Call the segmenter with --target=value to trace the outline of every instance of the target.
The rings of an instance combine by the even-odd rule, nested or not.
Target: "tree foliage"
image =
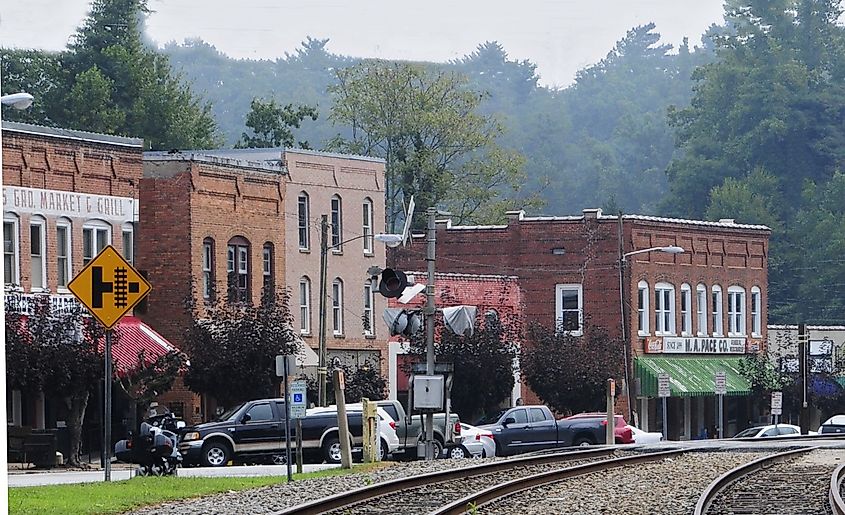
[[[583,336],[574,336],[569,333],[556,331],[536,324],[530,327],[528,339],[521,352],[521,369],[523,378],[540,399],[558,413],[570,414],[588,411],[601,411],[605,410],[606,381],[611,377],[619,381],[624,372],[622,342],[609,336],[603,327],[585,324]]]
[[[381,375],[381,368],[378,362],[366,361],[358,367],[349,363],[335,362],[328,369],[328,376],[326,394],[327,404],[336,404],[336,394],[332,378],[334,370],[339,369],[344,372],[344,400],[348,403],[359,403],[363,397],[372,401],[386,399],[387,379]],[[306,377],[309,399],[316,404],[318,400],[319,385],[317,377]]]
[[[128,397],[145,409],[154,398],[170,390],[174,382],[187,362],[183,353],[173,350],[159,356],[155,359],[150,359],[142,349],[138,354],[136,362],[131,369],[118,371],[118,384]]]
[[[212,303],[205,305],[187,304],[193,321],[187,331],[183,350],[190,358],[190,366],[185,375],[185,383],[192,391],[213,396],[222,406],[231,406],[238,402],[256,398],[275,397],[279,392],[280,379],[275,376],[275,359],[276,355],[295,354],[301,341],[292,328],[292,316],[289,310],[287,292],[274,295],[265,295],[263,301],[257,305],[246,302],[229,303],[220,296]]]
[[[250,104],[250,110],[246,118],[246,126],[251,129],[252,135],[244,132],[236,148],[249,148],[294,147],[295,139],[292,128],[298,129],[305,118],[310,118],[315,122],[318,117],[318,112],[315,107],[289,104],[283,107],[274,100],[264,101],[255,97]],[[311,145],[306,141],[298,141],[299,148],[309,149]]]

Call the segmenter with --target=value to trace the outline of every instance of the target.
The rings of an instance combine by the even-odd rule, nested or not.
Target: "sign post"
[[[615,382],[611,377],[607,381],[606,410],[606,445],[613,445],[615,442],[615,438],[614,421],[615,423],[614,412]]]
[[[771,395],[771,412],[775,419],[775,425],[778,425],[780,418],[782,414],[782,391],[774,391]]]
[[[71,292],[105,328],[104,357],[105,357],[104,374],[103,446],[104,480],[111,481],[111,430],[113,373],[112,368],[112,329],[126,313],[130,312],[151,290],[149,282],[124,259],[112,246],[108,245],[71,280],[67,287]]]
[[[666,373],[660,373],[658,376],[658,395],[662,400],[662,414],[663,436],[663,440],[668,440],[668,428],[667,405],[667,398],[671,396],[670,383],[670,376]]]
[[[290,444],[290,421],[291,413],[289,389],[289,383],[288,378],[295,365],[295,355],[276,355],[276,375],[283,378],[285,404],[285,438],[287,478],[288,483],[292,481],[291,447]]]
[[[303,380],[297,380],[290,383],[290,415],[296,422],[296,459],[297,473],[301,475],[303,466],[303,459],[301,442],[302,422],[302,418],[305,417],[307,405],[307,383]]]
[[[724,438],[723,422],[724,418],[723,413],[723,396],[727,393],[726,380],[726,374],[723,370],[715,373],[714,378],[715,388],[715,392],[718,397],[718,438],[720,439]]]

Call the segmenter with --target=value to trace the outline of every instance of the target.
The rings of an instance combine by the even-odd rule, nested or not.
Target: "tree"
[[[308,117],[315,121],[319,118],[316,108],[303,105],[295,106],[288,104],[283,107],[274,100],[264,101],[255,97],[250,104],[250,110],[246,118],[246,126],[251,129],[253,134],[242,133],[241,140],[237,143],[236,148],[250,148],[293,147],[296,142],[291,128],[300,128],[303,120]],[[299,148],[308,149],[311,148],[307,141],[301,141],[297,143]]]
[[[353,127],[350,137],[337,136],[329,145],[331,149],[386,159],[385,197],[388,223],[391,232],[395,232],[403,215],[403,204],[412,194],[420,211],[436,205],[451,210],[459,223],[501,220],[505,211],[516,206],[525,177],[522,171],[522,158],[517,153],[500,148],[496,142],[503,130],[494,118],[476,113],[483,95],[466,88],[466,78],[457,74],[410,63],[394,63],[370,60],[336,72],[338,82],[328,88],[334,97],[330,118],[334,123]]]
[[[142,349],[138,354],[136,363],[130,369],[118,371],[118,383],[122,390],[137,404],[146,409],[154,398],[170,390],[180,371],[186,364],[185,356],[181,353],[174,350],[161,355],[154,359],[150,359]]]
[[[347,403],[359,403],[363,397],[373,401],[386,399],[387,381],[381,374],[380,363],[367,360],[359,366],[354,366],[350,363],[336,362],[329,366],[326,398],[328,404],[336,404],[336,399],[333,381],[333,370],[338,369],[343,370],[345,386],[344,398]],[[319,386],[317,377],[306,378],[309,399],[317,400]]]
[[[454,374],[451,392],[452,410],[460,415],[463,420],[476,420],[480,416],[498,407],[504,401],[508,400],[513,389],[519,345],[521,326],[516,316],[508,316],[501,320],[496,316],[490,314],[476,321],[474,334],[458,335],[446,329],[441,330],[435,344],[435,353],[438,359],[454,363]],[[426,352],[426,343],[423,330],[411,339],[410,353],[424,358]]]
[[[230,406],[241,401],[257,398],[278,396],[280,380],[275,374],[275,359],[276,355],[295,354],[301,341],[292,328],[293,319],[288,307],[288,293],[281,293],[273,295],[264,295],[264,299],[257,305],[247,302],[228,302],[220,296],[210,305],[197,305],[191,301],[187,303],[192,319],[191,324],[186,333],[184,351],[190,358],[190,366],[185,375],[185,384],[194,392],[213,396],[222,406]]]
[[[601,411],[605,409],[606,382],[608,378],[614,378],[618,381],[624,371],[621,339],[610,338],[603,327],[585,324],[582,336],[574,336],[567,332],[558,331],[535,324],[530,327],[528,341],[523,347],[520,360],[523,377],[531,389],[556,412],[569,414],[587,411]]]

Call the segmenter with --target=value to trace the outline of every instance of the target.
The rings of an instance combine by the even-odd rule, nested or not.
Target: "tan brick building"
[[[437,271],[442,272],[518,275],[528,321],[580,334],[585,322],[606,327],[611,336],[620,337],[624,318],[627,338],[629,381],[641,427],[654,431],[660,424],[660,404],[657,399],[657,374],[670,372],[672,396],[669,402],[669,433],[672,438],[690,439],[715,424],[712,372],[725,371],[728,376],[728,396],[724,405],[726,435],[742,428],[751,414],[746,402],[747,384],[737,371],[737,361],[748,352],[758,352],[766,340],[768,228],[723,220],[716,222],[662,218],[636,215],[607,216],[593,208],[578,216],[552,217],[527,217],[522,211],[510,213],[507,225],[457,227],[444,220],[437,224]],[[395,267],[410,270],[422,268],[421,252],[400,248],[390,259]],[[667,245],[683,247],[684,253],[642,252],[624,259],[620,294],[620,265],[623,254]],[[628,413],[627,398],[622,394],[617,410]],[[524,387],[525,403],[536,402],[536,397]],[[417,249],[425,245],[423,237],[414,238]]]

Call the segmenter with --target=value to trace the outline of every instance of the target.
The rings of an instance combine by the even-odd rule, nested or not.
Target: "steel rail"
[[[615,458],[547,472],[502,483],[472,494],[442,507],[429,513],[429,515],[459,515],[481,507],[485,504],[518,492],[569,478],[629,465],[660,460],[664,458],[674,456],[695,450],[702,450],[698,448],[689,448],[640,454],[635,456]]]
[[[733,483],[752,473],[793,458],[799,454],[809,452],[818,449],[818,447],[807,447],[783,452],[759,458],[730,470],[720,476],[712,482],[705,488],[695,506],[694,515],[704,515],[710,507],[715,498]]]
[[[845,502],[842,497],[840,489],[842,484],[845,479],[845,464],[841,464],[835,469],[831,477],[828,499],[833,515],[845,515]]]
[[[428,473],[374,484],[369,486],[344,492],[272,513],[272,515],[314,515],[350,506],[378,497],[407,489],[448,481],[507,470],[522,466],[539,465],[578,459],[608,456],[614,453],[616,449],[607,446],[607,448],[561,452],[539,456],[530,456],[490,462],[478,465]]]

